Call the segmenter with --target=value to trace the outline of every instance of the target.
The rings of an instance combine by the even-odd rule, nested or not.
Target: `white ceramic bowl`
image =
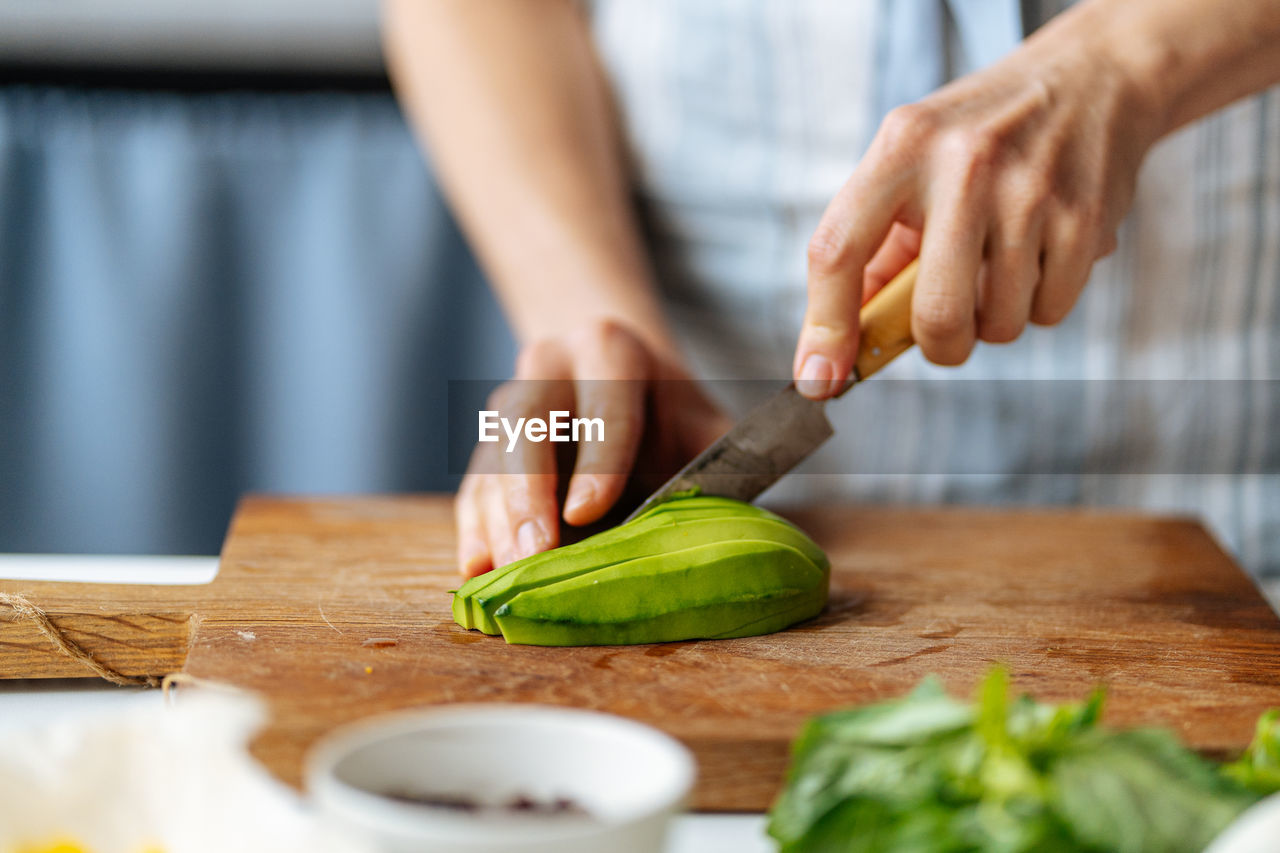
[[[338,730],[318,743],[309,756],[306,774],[308,790],[323,817],[342,830],[362,836],[389,853],[661,853],[670,817],[684,807],[695,777],[695,763],[689,751],[673,738],[645,725],[608,714],[537,705],[452,705],[364,720]],[[499,805],[523,797],[548,804],[564,797],[583,807],[590,817],[553,816],[484,810],[472,813],[398,801],[384,794],[397,792],[464,798]]]

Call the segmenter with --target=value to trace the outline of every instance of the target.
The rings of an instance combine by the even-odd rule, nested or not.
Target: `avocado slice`
[[[726,637],[775,631],[820,612],[826,601],[829,576],[798,549],[775,541],[740,539],[708,543],[620,563],[597,571],[519,593],[497,609],[495,620],[508,642],[533,645],[608,645]]]
[[[530,556],[466,581],[453,596],[453,620],[465,628],[477,628],[487,634],[498,634],[498,626],[493,623],[493,612],[509,598],[509,589],[519,590],[608,564],[609,556],[598,557],[599,548],[619,546],[640,535],[693,521],[735,515],[735,507],[724,505],[723,498],[690,498],[660,505],[639,518],[566,546]],[[623,556],[635,556],[636,552],[623,550]],[[787,524],[769,511],[769,515]]]
[[[821,549],[798,528],[770,512],[740,501],[699,495],[661,503],[633,521],[574,544],[526,558],[470,580],[455,593],[452,612],[459,625],[503,636],[511,643],[546,645],[620,644],[753,635],[775,631],[818,613],[826,603],[830,564]]]
[[[799,549],[815,565],[826,566],[826,556],[806,535],[785,521],[761,511],[752,515],[704,517],[697,513],[673,514],[642,519],[572,545],[513,563],[499,577],[468,595],[472,626],[490,634],[500,633],[500,627],[493,618],[500,607],[521,593],[595,572],[645,555],[663,555],[698,545],[722,542],[727,537],[776,541]],[[608,536],[624,528],[632,528],[627,536]]]

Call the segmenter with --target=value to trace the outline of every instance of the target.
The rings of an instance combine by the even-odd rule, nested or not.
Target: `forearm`
[[[392,75],[411,122],[429,148],[439,179],[497,291],[518,337],[524,342],[560,335],[599,318],[621,319],[660,354],[676,352],[662,315],[632,209],[609,94],[578,9],[567,0],[388,0],[385,9],[385,38]]]
[[[1158,123],[1160,133],[1168,133],[1242,97],[1280,82],[1280,0],[1086,0],[1061,18],[1062,27],[1075,29],[1082,45],[1103,47],[1107,61],[1115,63],[1137,85]]]

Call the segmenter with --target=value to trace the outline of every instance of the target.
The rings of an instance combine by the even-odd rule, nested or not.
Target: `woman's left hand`
[[[1067,13],[993,67],[955,81],[921,101],[893,110],[885,119],[863,160],[827,209],[809,245],[808,306],[792,370],[803,393],[821,399],[840,391],[858,353],[858,316],[861,305],[918,254],[921,266],[912,304],[912,334],[925,356],[937,364],[954,365],[966,360],[977,340],[1008,343],[1019,336],[1028,322],[1049,325],[1061,321],[1073,307],[1095,261],[1114,249],[1117,226],[1131,202],[1138,170],[1146,151],[1163,132],[1164,120],[1149,89],[1090,32],[1090,16]]]

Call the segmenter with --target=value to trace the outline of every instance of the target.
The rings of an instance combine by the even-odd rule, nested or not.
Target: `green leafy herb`
[[[1230,777],[1259,795],[1264,795],[1280,790],[1280,707],[1265,712],[1259,719],[1254,739],[1240,759],[1226,766],[1223,771]]]
[[[809,722],[796,742],[787,785],[771,812],[769,830],[785,853],[967,853],[971,851],[998,853],[1089,851],[1093,853],[1177,853],[1200,850],[1237,815],[1263,795],[1280,788],[1280,711],[1263,716],[1253,745],[1240,760],[1221,769],[1185,748],[1169,733],[1158,730],[1111,731],[1098,726],[1104,697],[1098,690],[1083,703],[1055,707],[1024,696],[1010,700],[1007,673],[997,667],[983,683],[976,706],[949,698],[936,678],[929,678],[905,698],[821,716]]]

